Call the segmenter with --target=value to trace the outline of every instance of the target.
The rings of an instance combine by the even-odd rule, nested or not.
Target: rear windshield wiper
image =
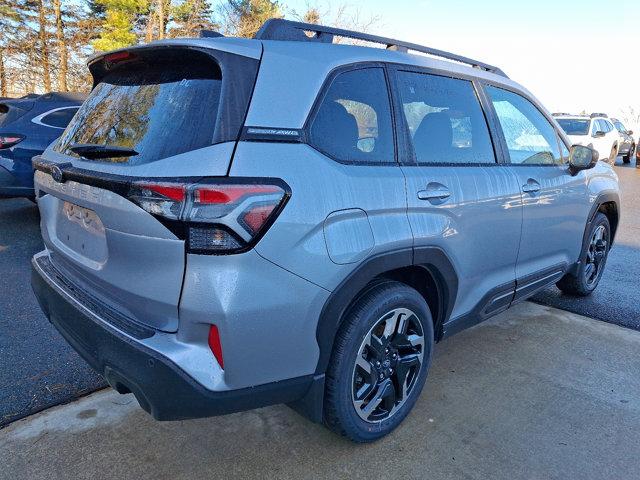
[[[137,156],[138,152],[131,148],[127,147],[92,144],[73,144],[68,148],[73,152],[83,157],[90,159],[100,159],[124,157]]]

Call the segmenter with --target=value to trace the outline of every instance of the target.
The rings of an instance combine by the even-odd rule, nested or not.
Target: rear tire
[[[588,296],[594,291],[600,280],[604,270],[609,251],[611,239],[611,233],[609,220],[602,212],[596,214],[588,233],[588,241],[581,254],[579,265],[575,274],[567,273],[556,285],[563,292],[571,295],[582,296]]]
[[[635,153],[635,146],[636,145],[632,144],[627,154],[623,156],[623,160],[624,164],[628,164],[631,162],[631,158],[634,157]]]
[[[331,430],[356,442],[365,443],[374,441],[388,434],[398,426],[412,409],[424,386],[432,356],[434,337],[433,320],[427,304],[418,292],[404,284],[392,280],[372,285],[348,311],[337,334],[326,375],[324,409],[324,422]]]

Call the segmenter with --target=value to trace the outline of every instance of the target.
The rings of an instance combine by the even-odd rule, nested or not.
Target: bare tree
[[[45,91],[51,91],[51,81],[49,57],[48,35],[47,28],[46,7],[43,0],[37,0],[39,19],[39,33],[41,65],[43,78],[43,82]]]
[[[633,106],[629,106],[622,110],[622,118],[625,123],[629,125],[640,126],[640,110],[636,110]]]
[[[373,28],[378,27],[380,23],[380,16],[372,15],[367,16],[362,14],[360,9],[344,3],[333,5],[328,1],[321,5],[316,1],[315,2],[307,1],[305,11],[301,13],[295,10],[288,11],[292,17],[303,22],[317,24],[323,24],[334,27],[363,32],[368,32]],[[337,38],[334,43],[346,43],[361,44],[361,41],[350,39]]]
[[[67,50],[67,46],[62,15],[61,0],[53,0],[54,11],[56,27],[56,36],[58,51],[58,63],[59,67],[58,72],[58,87],[59,91],[66,92],[67,88],[68,61]]]

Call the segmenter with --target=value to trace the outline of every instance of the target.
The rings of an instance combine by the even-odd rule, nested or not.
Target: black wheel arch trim
[[[585,259],[586,249],[589,239],[589,233],[592,223],[601,207],[606,203],[615,203],[618,214],[618,224],[620,220],[620,198],[618,194],[614,192],[603,192],[597,196],[590,210],[583,234],[583,236],[580,255],[577,261],[573,264],[569,270],[569,272],[575,275],[580,264]],[[617,226],[610,225],[611,229],[610,249],[613,244],[615,239],[615,235],[617,231]]]
[[[457,293],[458,287],[458,277],[451,261],[444,251],[438,247],[407,248],[384,253],[373,256],[363,262],[346,278],[333,291],[325,303],[320,315],[316,331],[316,338],[320,349],[320,353],[315,375],[321,375],[326,371],[332,351],[334,339],[344,317],[350,307],[366,290],[367,285],[377,278],[386,273],[397,269],[416,266],[425,268],[435,279],[439,290],[439,312],[431,312],[436,321],[434,328],[437,341],[442,335],[442,325],[451,314]]]
[[[584,251],[584,247],[588,242],[588,230],[600,208],[606,203],[614,203],[618,214],[618,224],[620,220],[620,198],[618,194],[613,192],[606,192],[598,195],[598,196],[593,204],[589,213],[588,219],[583,236],[582,246]],[[611,225],[612,229],[611,236],[611,240],[610,244],[613,245],[615,234],[617,230],[617,226]],[[614,227],[616,227],[615,232]]]

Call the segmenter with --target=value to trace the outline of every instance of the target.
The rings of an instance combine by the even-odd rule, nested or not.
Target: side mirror
[[[599,153],[594,149],[590,147],[581,145],[573,145],[570,150],[569,161],[569,167],[571,174],[575,175],[580,171],[593,168],[596,164],[599,158]]]
[[[600,138],[605,136],[605,132],[601,131],[596,131],[593,135],[594,138]]]
[[[632,135],[634,134],[633,130],[629,130],[628,129],[627,134],[631,136]]]

